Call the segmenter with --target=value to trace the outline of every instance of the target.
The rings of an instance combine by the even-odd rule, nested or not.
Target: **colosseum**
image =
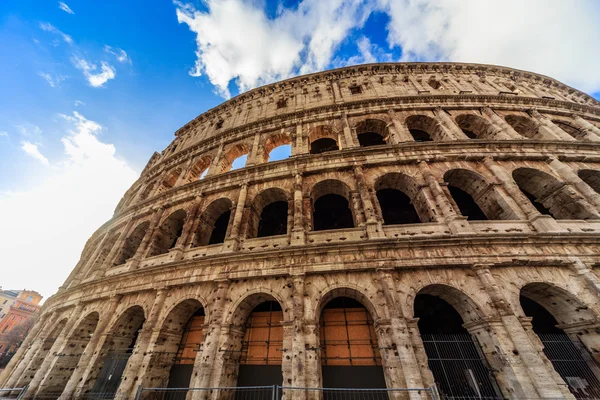
[[[124,195],[111,218],[89,238],[80,260],[56,295],[48,300],[36,325],[0,377],[1,387],[28,387],[25,399],[142,398],[331,399],[338,388],[362,389],[335,398],[352,398],[351,393],[369,393],[378,399],[581,399],[600,398],[600,241],[600,101],[544,75],[497,66],[449,63],[384,63],[350,67],[302,76],[250,90],[206,112],[177,131],[171,145],[151,157],[140,177]],[[284,145],[291,149],[289,157],[270,162],[271,151]],[[220,388],[241,388],[226,397]],[[241,395],[255,386],[254,398]]]

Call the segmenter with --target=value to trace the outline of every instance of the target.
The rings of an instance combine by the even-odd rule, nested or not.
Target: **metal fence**
[[[25,394],[28,388],[28,386],[24,386],[26,387],[18,388],[0,388],[0,399],[22,399]]]
[[[435,388],[364,389],[346,388],[312,388],[281,386],[275,385],[273,386],[238,387],[214,388],[146,388],[138,387],[135,400],[271,400],[294,400],[298,399],[309,400],[397,400],[409,399],[430,400],[439,400]]]

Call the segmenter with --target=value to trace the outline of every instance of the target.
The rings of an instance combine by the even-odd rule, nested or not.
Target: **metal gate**
[[[588,398],[600,398],[600,381],[597,375],[598,369],[586,350],[582,348],[580,343],[574,343],[567,334],[561,333],[556,334],[537,334],[544,346],[544,352],[546,356],[552,363],[555,369],[568,385],[570,390],[576,398],[581,399]]]
[[[448,399],[459,399],[502,398],[494,378],[485,360],[478,347],[469,334],[423,334],[422,338],[428,359],[429,367],[433,374],[441,397]]]
[[[123,353],[111,353],[107,354],[98,377],[91,391],[86,395],[86,399],[113,399],[117,391],[119,385],[124,371],[132,352],[125,352]]]
[[[27,390],[29,385],[26,386],[21,388],[0,388],[0,399],[22,399],[25,394]]]

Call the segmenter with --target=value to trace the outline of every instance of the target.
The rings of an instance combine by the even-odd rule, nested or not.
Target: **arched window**
[[[434,215],[428,205],[426,197],[419,189],[415,179],[407,175],[400,173],[391,172],[379,177],[374,184],[374,189],[376,193],[379,208],[385,225],[400,224],[407,224],[433,221]]]
[[[416,142],[433,141],[432,140],[440,141],[444,137],[443,130],[438,121],[431,117],[423,115],[411,115],[406,120],[406,126]]]
[[[493,125],[484,118],[480,116],[472,114],[464,114],[456,116],[455,121],[459,127],[468,138],[473,139],[487,139],[493,136],[494,132]]]
[[[539,130],[539,125],[535,121],[530,118],[524,116],[516,115],[509,115],[505,117],[506,122],[510,124],[516,132],[526,138],[538,140],[544,139]]]
[[[149,226],[149,222],[146,221],[139,224],[125,241],[122,248],[115,261],[113,265],[120,265],[126,262],[135,255],[144,237]]]
[[[419,319],[418,326],[428,359],[428,363],[438,389],[443,398],[501,398],[497,384],[485,359],[482,355],[477,343],[463,326],[464,322],[457,309],[443,298],[447,296],[465,304],[469,303],[458,290],[439,285],[432,285],[419,292],[415,298],[414,307],[415,317]]]
[[[600,194],[600,171],[594,170],[585,169],[578,172],[579,177],[595,191]]]
[[[182,168],[176,168],[176,169],[168,173],[161,183],[160,187],[159,185],[158,193],[161,193],[166,191],[174,187],[177,182],[178,179],[182,172]]]
[[[310,154],[320,154],[326,152],[332,151],[339,150],[338,141],[337,142],[338,136],[331,127],[323,125],[315,127],[311,130],[309,134],[310,150]]]
[[[283,190],[276,188],[271,188],[263,191],[256,196],[253,201],[250,209],[251,213],[248,222],[248,237],[264,237],[278,235],[283,235],[287,233],[288,211],[288,196]]]
[[[585,139],[585,135],[582,131],[571,124],[565,121],[561,120],[552,120],[552,122],[572,137],[578,140],[583,140]]]
[[[187,214],[184,210],[178,210],[167,217],[155,234],[151,248],[147,256],[149,257],[167,253],[171,249],[176,245],[177,241],[181,235]]]
[[[313,188],[311,197],[313,202],[313,231],[335,229],[354,228],[354,220],[352,212],[349,205],[349,201],[351,197],[349,188],[343,182],[335,180],[328,180],[317,183]]]
[[[223,243],[225,239],[229,223],[231,213],[232,203],[228,198],[222,198],[214,201],[202,212],[196,233],[193,242],[193,246],[200,246]]]
[[[385,388],[386,386],[377,337],[372,316],[362,303],[352,298],[346,297],[335,297],[324,305],[321,313],[319,322],[322,380],[324,388]]]
[[[368,119],[361,122],[356,125],[356,131],[358,140],[361,147],[366,147],[386,144],[386,141],[389,135],[387,126],[384,121],[376,119]]]
[[[204,156],[194,163],[189,172],[187,179],[188,182],[193,182],[204,178],[212,161],[210,157]]]
[[[289,134],[283,133],[278,133],[272,135],[266,139],[263,148],[264,149],[263,156],[263,162],[277,161],[289,158],[291,155],[291,138]]]
[[[421,222],[417,213],[411,202],[411,199],[406,194],[399,190],[395,189],[386,188],[378,190],[376,194],[382,211],[383,220],[385,225],[421,223]]]
[[[103,266],[105,262],[107,257],[118,240],[121,234],[122,233],[115,233],[104,243],[103,247],[98,254],[95,260],[93,260],[90,264],[87,271],[83,275],[85,279],[90,276],[101,267]],[[110,236],[110,232],[106,234]]]
[[[249,150],[249,146],[245,144],[237,144],[232,146],[225,151],[221,163],[221,172],[226,172],[232,170],[238,169],[244,167],[246,163]]]

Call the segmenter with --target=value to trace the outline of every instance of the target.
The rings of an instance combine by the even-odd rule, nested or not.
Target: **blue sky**
[[[108,219],[123,193],[137,177],[152,153],[167,147],[177,129],[206,110],[239,93],[259,85],[300,74],[359,63],[383,61],[458,61],[500,64],[544,73],[600,98],[600,26],[600,2],[589,0],[566,2],[562,0],[332,0],[282,0],[110,1],[97,2],[78,0],[55,1],[7,0],[0,3],[0,186],[0,218],[5,228],[0,236],[1,267],[17,267],[17,273],[3,276],[2,287],[36,289],[46,296],[54,292],[78,260],[83,244],[95,229]],[[18,272],[24,269],[33,272],[27,276]]]

